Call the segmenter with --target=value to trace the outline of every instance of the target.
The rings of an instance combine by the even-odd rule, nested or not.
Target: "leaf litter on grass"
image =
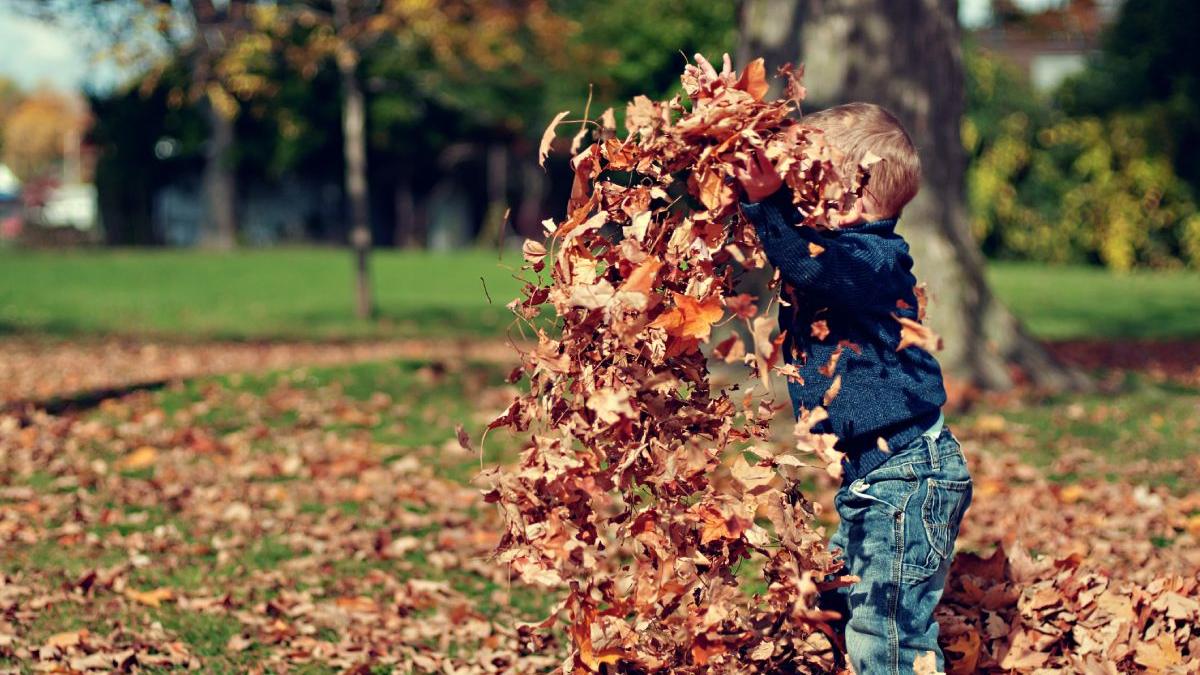
[[[542,599],[512,585],[505,570],[487,560],[497,541],[498,518],[471,486],[447,478],[480,459],[452,446],[454,423],[467,416],[466,389],[473,389],[471,405],[503,407],[513,393],[493,368],[433,365],[377,369],[412,393],[415,402],[398,400],[380,390],[360,400],[345,393],[360,386],[354,377],[324,381],[308,372],[242,384],[265,390],[253,393],[217,380],[195,389],[120,398],[85,416],[25,415],[0,418],[0,618],[0,659],[40,669],[110,670],[133,666],[226,667],[238,671],[245,662],[283,672],[310,661],[345,670],[365,664],[395,666],[400,672],[440,670],[445,663],[489,673],[510,670],[522,654],[510,607],[526,605],[529,619],[546,609]],[[198,647],[196,620],[206,616],[228,633],[217,649]],[[449,431],[442,440],[424,432],[408,447],[375,440],[426,426]],[[38,623],[55,607],[79,625],[66,632]],[[526,653],[522,668],[547,667],[554,659]],[[34,476],[45,476],[41,490],[28,486]]]
[[[139,393],[111,400],[89,414],[4,416],[0,427],[0,669],[99,672],[137,668],[238,672],[393,668],[394,672],[549,672],[568,655],[565,636],[539,643],[526,642],[516,626],[545,617],[559,596],[521,583],[489,558],[503,523],[468,480],[479,470],[479,456],[462,451],[454,427],[477,428],[507,406],[517,391],[503,382],[503,367],[430,363],[387,363],[204,380],[155,394]],[[952,672],[1196,672],[1196,578],[1200,571],[1200,499],[1195,494],[1133,480],[1087,477],[1061,485],[1002,448],[1027,442],[1033,430],[1012,424],[1002,436],[992,427],[962,426],[978,494],[962,529],[960,554],[938,613]],[[493,432],[486,442],[488,465],[512,459],[516,441]],[[816,473],[812,497],[826,515],[834,484]],[[1200,464],[1180,460],[1180,483],[1196,485]],[[1095,471],[1120,477],[1123,467],[1114,462]],[[752,587],[759,572],[749,568],[740,575]]]

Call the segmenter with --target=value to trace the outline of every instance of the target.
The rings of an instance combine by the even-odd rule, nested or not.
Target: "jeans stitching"
[[[905,497],[898,512],[897,517],[893,519],[893,529],[896,547],[893,565],[892,583],[889,592],[889,609],[887,618],[889,649],[889,673],[899,674],[899,630],[897,616],[903,580],[903,557],[905,540],[904,529],[904,513],[911,495]]]

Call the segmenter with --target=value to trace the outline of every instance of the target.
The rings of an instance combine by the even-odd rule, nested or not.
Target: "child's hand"
[[[758,202],[778,191],[783,185],[783,180],[771,161],[767,158],[763,149],[756,149],[751,157],[747,160],[745,169],[735,167],[734,172],[744,191],[749,201]]]
[[[711,63],[702,55],[698,53],[694,55],[695,63],[685,66],[683,81],[684,88],[688,95],[694,99],[704,96],[713,96],[718,89],[734,86],[738,80],[738,76],[733,70],[732,61],[728,53],[723,55],[723,68],[718,73]]]
[[[694,58],[698,67],[697,79],[702,87],[711,87],[718,82],[722,82],[728,86],[735,84],[737,80],[737,76],[733,69],[731,57],[728,53],[723,53],[723,67],[719,74],[710,62],[701,53],[695,53]]]

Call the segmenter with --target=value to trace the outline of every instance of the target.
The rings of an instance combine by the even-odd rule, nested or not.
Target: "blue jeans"
[[[939,671],[944,670],[944,659],[937,642],[939,628],[932,614],[941,597],[960,524],[972,496],[972,485],[962,448],[947,427],[922,436],[890,457],[884,464],[839,490],[834,501],[841,520],[830,547],[844,551],[846,573],[859,576],[862,581],[826,594],[821,603],[844,614],[847,655],[856,673],[863,675],[912,673],[915,658],[931,651],[935,654]]]

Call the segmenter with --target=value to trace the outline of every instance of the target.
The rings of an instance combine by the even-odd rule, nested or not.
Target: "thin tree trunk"
[[[396,247],[411,248],[415,247],[417,232],[417,221],[416,205],[412,185],[412,178],[407,171],[403,171],[398,179],[394,197],[395,221],[395,231],[394,238]]]
[[[342,114],[344,145],[345,187],[351,218],[350,242],[354,252],[356,280],[356,315],[363,320],[373,317],[375,312],[369,273],[369,259],[372,243],[367,186],[367,169],[365,127],[365,107],[364,96],[357,76],[358,54],[350,45],[344,44],[337,58],[343,93],[343,110]],[[349,24],[350,16],[346,0],[334,0],[335,21],[340,31]]]
[[[477,244],[481,247],[502,246],[503,231],[506,226],[508,175],[508,147],[500,142],[495,142],[488,146],[486,155],[487,191],[488,203],[483,222],[477,238]]]
[[[540,225],[541,215],[544,211],[547,188],[546,175],[531,158],[522,162],[522,193],[521,202],[515,222],[518,234],[524,237],[538,238],[542,236],[542,229]]]
[[[204,197],[208,216],[208,226],[203,235],[204,245],[223,250],[232,249],[236,243],[237,221],[236,211],[237,191],[235,172],[232,160],[232,153],[235,140],[235,129],[234,118],[223,112],[211,99],[206,97],[204,107],[210,126],[210,137],[206,148],[203,176]]]
[[[742,61],[760,53],[793,55],[785,59],[805,63],[810,109],[860,100],[882,104],[903,122],[921,153],[923,176],[921,193],[905,209],[899,225],[913,250],[918,278],[929,284],[931,298],[930,325],[943,336],[946,348],[938,357],[949,376],[984,388],[1001,389],[1013,386],[1019,372],[1036,385],[1058,389],[1085,385],[1086,378],[1056,361],[993,295],[984,276],[984,259],[970,232],[965,203],[966,156],[958,133],[965,105],[964,78],[956,0],[742,0]]]

